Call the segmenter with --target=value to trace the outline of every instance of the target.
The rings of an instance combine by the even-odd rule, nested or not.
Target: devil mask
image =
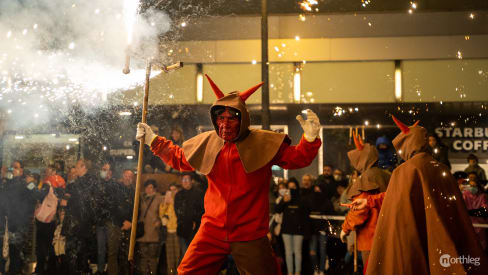
[[[239,111],[233,108],[229,107],[218,106],[212,110],[212,116],[215,120],[214,124],[218,127],[218,132],[219,137],[220,137],[226,141],[233,141],[239,136],[241,120],[241,116]]]
[[[289,138],[284,134],[264,130],[250,129],[250,118],[245,101],[262,86],[262,82],[243,92],[233,92],[224,94],[212,80],[207,76],[210,85],[217,98],[217,99],[211,107],[209,113],[214,127],[214,131],[208,131],[200,134],[188,140],[183,143],[183,149],[185,156],[190,164],[197,170],[206,175],[212,171],[217,157],[221,151],[225,144],[229,142],[235,144],[245,171],[247,173],[251,173],[267,165],[276,155],[284,142],[291,144]]]
[[[217,98],[210,111],[212,122],[217,133],[220,138],[227,142],[234,142],[245,138],[249,132],[250,119],[245,102],[249,96],[262,86],[263,82],[243,92],[232,92],[226,95],[221,91],[208,75],[206,76]]]

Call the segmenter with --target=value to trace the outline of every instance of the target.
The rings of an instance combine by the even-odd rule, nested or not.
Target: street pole
[[[266,130],[270,129],[269,90],[269,72],[268,49],[268,19],[267,0],[262,0],[261,3],[261,48],[262,52],[261,65],[262,72],[261,73],[262,81],[264,84],[262,87],[262,102],[261,111],[262,129]]]

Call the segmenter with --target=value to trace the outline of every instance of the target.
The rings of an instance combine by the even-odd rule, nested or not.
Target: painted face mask
[[[240,127],[240,117],[238,112],[230,108],[226,108],[217,114],[216,119],[216,123],[218,127],[218,133],[220,137],[226,141],[232,141],[237,138],[239,133]]]

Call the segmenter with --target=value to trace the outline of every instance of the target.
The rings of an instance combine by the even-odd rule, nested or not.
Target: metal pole
[[[270,128],[270,121],[269,98],[269,71],[268,48],[268,21],[267,0],[262,0],[261,3],[261,48],[262,52],[261,65],[262,73],[261,73],[263,85],[262,88],[262,115],[261,113],[262,121],[262,129],[269,130]]]
[[[140,191],[141,187],[143,164],[143,153],[145,144],[143,137],[140,142],[138,158],[137,174],[135,192],[132,222],[128,260],[133,264],[134,256],[134,251],[136,239],[137,226],[139,207]],[[144,92],[144,96],[142,112],[142,118],[141,122],[146,123],[147,110],[148,104],[149,89],[151,69],[152,62],[149,58],[146,62],[146,74]]]

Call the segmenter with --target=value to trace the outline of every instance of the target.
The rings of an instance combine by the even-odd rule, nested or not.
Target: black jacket
[[[192,239],[194,235],[200,226],[201,218],[204,212],[203,201],[203,195],[197,188],[193,188],[189,190],[184,189],[180,190],[175,196],[174,201],[174,207],[177,218],[177,235],[184,238],[188,239]],[[193,223],[197,224],[193,230]]]
[[[320,175],[317,179],[317,183],[320,187],[322,191],[325,198],[325,199],[330,200],[337,194],[337,188],[338,184],[334,179],[332,176],[328,176]]]
[[[310,234],[310,229],[309,212],[310,214],[309,204],[306,200],[299,195],[299,190],[291,190],[291,200],[285,203],[283,199],[276,205],[275,210],[276,213],[283,213],[283,217],[282,221],[281,232],[283,234],[302,235],[307,236]]]
[[[302,200],[308,204],[308,208],[310,211],[309,215],[330,215],[334,214],[334,209],[331,200],[326,199],[323,191],[319,192],[313,191],[314,187],[308,189],[301,189],[302,193]],[[324,230],[327,226],[326,220],[320,219],[313,219],[308,216],[310,224],[310,234],[319,234],[319,231]]]
[[[109,183],[107,183],[107,189],[108,193],[106,198],[109,202],[108,206],[109,212],[109,219],[114,225],[122,227],[124,221],[126,220],[131,222],[132,218],[134,195],[135,189],[128,187],[127,188],[124,184],[112,181]]]
[[[68,203],[66,208],[65,217],[63,224],[62,235],[67,236],[79,235],[88,236],[90,233],[91,226],[95,225],[97,208],[96,200],[97,196],[96,190],[97,192],[96,186],[98,179],[94,176],[87,173],[83,176],[78,178],[75,182],[67,186],[66,192],[72,196],[68,199]]]
[[[18,232],[28,228],[32,221],[37,202],[42,200],[47,193],[39,191],[39,190],[35,184],[27,184],[23,177],[16,177],[10,180],[4,180],[2,185],[3,187],[1,191],[3,193],[1,206],[5,209],[0,210],[4,214],[3,215],[8,217],[8,226],[10,232]],[[1,222],[5,222],[3,217]],[[1,226],[4,227],[5,223]]]

